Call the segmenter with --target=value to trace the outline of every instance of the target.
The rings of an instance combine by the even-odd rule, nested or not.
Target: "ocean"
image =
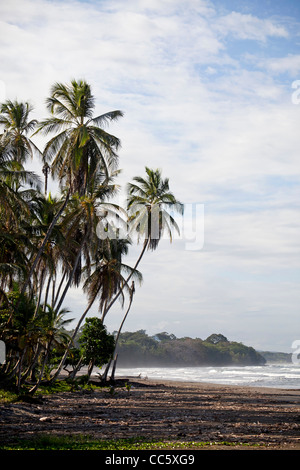
[[[223,367],[175,367],[171,368],[149,367],[127,368],[116,368],[115,378],[127,376],[131,378],[137,377],[161,380],[172,380],[190,382],[199,382],[229,385],[251,386],[256,387],[267,387],[285,389],[300,389],[300,365],[292,364],[267,364],[263,366],[251,366],[237,367],[233,366]]]

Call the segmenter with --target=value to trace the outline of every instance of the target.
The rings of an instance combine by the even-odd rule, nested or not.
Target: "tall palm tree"
[[[73,195],[76,191],[81,196],[85,194],[99,172],[107,175],[117,168],[118,158],[117,151],[120,146],[120,140],[103,129],[109,122],[114,121],[124,115],[120,110],[113,111],[94,117],[95,100],[92,94],[90,85],[84,81],[73,80],[70,85],[55,83],[51,90],[51,96],[46,100],[47,107],[52,116],[41,122],[37,132],[43,131],[47,135],[53,132],[59,132],[47,144],[44,150],[44,161],[51,164],[52,175],[58,178],[63,189],[67,185]]]
[[[67,254],[73,247],[69,240],[66,242],[63,224],[61,223],[55,226],[52,233],[36,266],[35,277],[37,286],[35,292],[38,297],[36,312],[37,314],[42,298],[42,293],[45,286],[45,293],[44,304],[48,304],[48,296],[51,284],[53,288],[60,266],[63,262]],[[33,254],[42,242],[50,224],[60,205],[60,199],[49,194],[46,196],[39,193],[31,202],[31,211],[34,215],[33,219],[30,226],[31,231],[35,244]]]
[[[91,184],[88,193],[84,196],[74,195],[70,200],[64,215],[62,223],[65,236],[68,245],[73,244],[72,255],[70,259],[69,265],[71,269],[64,269],[67,276],[67,282],[56,308],[60,308],[62,304],[69,287],[73,284],[78,287],[81,280],[83,271],[89,274],[92,262],[98,255],[101,244],[101,240],[98,235],[98,229],[101,224],[106,224],[107,216],[116,214],[124,216],[125,212],[118,205],[111,203],[105,201],[116,193],[117,187],[113,182],[114,174],[110,178],[101,177],[96,178],[94,188]]]
[[[172,233],[174,229],[179,233],[179,228],[175,220],[168,210],[175,210],[182,215],[184,207],[175,197],[169,188],[169,178],[163,179],[159,169],[153,170],[146,167],[146,179],[138,176],[133,178],[134,183],[129,183],[127,187],[128,196],[127,201],[127,210],[129,215],[130,227],[130,234],[137,233],[138,238],[138,242],[143,240],[143,246],[140,254],[133,269],[136,270],[147,249],[152,250],[156,249],[164,233],[168,234],[170,241],[172,241]],[[108,311],[117,299],[121,292],[120,290],[115,297],[105,309],[103,320]],[[131,274],[126,280],[127,286],[131,278]]]
[[[169,179],[163,179],[160,170],[152,170],[146,167],[146,179],[138,176],[133,178],[134,183],[129,183],[127,188],[128,194],[127,207],[132,235],[136,231],[139,241],[143,240],[143,247],[134,267],[135,271],[147,249],[155,250],[166,231],[171,242],[173,228],[179,233],[179,228],[174,218],[168,212],[168,208],[183,214],[183,204],[180,203],[169,189]],[[134,283],[130,290],[130,299],[129,304],[118,331],[115,344],[116,349],[121,331],[131,307],[135,290]],[[108,311],[122,292],[121,288],[104,312],[102,319],[107,315]],[[104,377],[106,378],[110,366],[110,362],[105,370]],[[113,381],[116,364],[116,359],[112,371],[112,379]],[[131,276],[130,274],[125,283],[128,287]]]
[[[51,117],[41,122],[36,132],[42,132],[46,135],[53,132],[58,133],[47,143],[43,153],[45,163],[51,164],[51,171],[53,176],[58,178],[62,190],[64,194],[64,201],[50,225],[38,252],[32,264],[27,281],[23,285],[22,291],[24,293],[54,227],[63,213],[72,195],[76,193],[80,196],[84,196],[99,175],[104,173],[108,175],[110,170],[116,169],[118,160],[117,151],[120,146],[120,139],[106,132],[102,127],[111,121],[116,120],[124,114],[119,110],[106,113],[93,118],[95,100],[92,94],[90,85],[84,81],[73,80],[70,85],[59,83],[54,84],[51,90],[51,95],[46,101],[47,107],[51,114]]]

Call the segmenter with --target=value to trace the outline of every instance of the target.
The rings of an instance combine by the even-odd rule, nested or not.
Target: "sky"
[[[133,305],[123,331],[145,330],[150,336],[164,330],[179,337],[190,336],[204,339],[213,333],[221,333],[229,339],[262,350],[293,352],[292,345],[300,336],[300,163],[299,140],[300,105],[300,2],[296,0],[85,0],[0,0],[0,98],[28,101],[35,107],[31,118],[42,119],[47,116],[45,101],[54,82],[68,83],[72,78],[88,80],[96,99],[95,116],[118,108],[124,112],[124,117],[108,129],[123,142],[119,155],[122,172],[119,178],[121,200],[127,182],[137,175],[144,176],[145,166],[161,169],[163,177],[169,177],[171,190],[186,207],[186,214],[179,222],[182,234],[171,243],[162,239],[156,252],[147,252],[140,265],[144,283],[136,291]],[[70,317],[77,319],[85,308],[86,299],[81,290],[71,289],[63,305],[71,310]],[[124,311],[117,304],[108,314],[106,324],[109,331],[118,330]],[[134,245],[126,261],[133,266],[142,247]],[[34,139],[41,149],[45,143],[40,136]],[[32,168],[39,172],[40,162],[30,162]],[[96,304],[90,315],[97,315]]]

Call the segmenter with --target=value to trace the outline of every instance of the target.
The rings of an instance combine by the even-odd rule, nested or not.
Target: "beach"
[[[194,442],[210,442],[203,449],[223,449],[300,450],[300,390],[287,390],[201,383],[194,383],[130,378],[126,377],[116,382],[114,389],[102,388],[46,395],[32,403],[20,402],[0,405],[0,442],[12,442],[18,439],[30,438],[45,434],[62,435],[72,435],[85,434],[97,439],[116,439],[132,437],[139,437],[169,441]],[[235,443],[233,447],[221,443]]]

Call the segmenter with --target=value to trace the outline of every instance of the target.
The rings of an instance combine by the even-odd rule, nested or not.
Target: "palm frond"
[[[99,127],[105,126],[109,124],[111,121],[115,121],[124,116],[123,112],[119,110],[115,110],[115,111],[108,112],[91,119],[88,122],[88,124],[91,123]]]

